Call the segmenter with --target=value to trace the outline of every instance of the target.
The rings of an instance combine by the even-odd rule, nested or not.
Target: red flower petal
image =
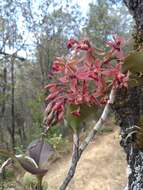
[[[80,116],[80,107],[78,107],[77,110],[71,112],[72,115],[78,117]]]
[[[85,80],[89,79],[90,73],[91,72],[85,71],[77,71],[75,74],[78,79],[81,80]]]
[[[48,97],[47,96],[45,100],[48,101],[54,99],[59,93],[59,91],[56,91],[56,92],[49,94]]]
[[[57,118],[58,121],[61,121],[64,117],[64,110],[62,110],[62,111],[58,113]]]
[[[60,77],[59,80],[60,82],[64,83],[68,82],[67,76],[63,76],[65,77]]]
[[[76,40],[71,38],[71,39],[67,41],[67,47],[68,49],[72,48],[75,43],[77,43],[77,41]]]
[[[71,91],[75,93],[77,90],[77,79],[72,79],[71,81],[71,85],[70,88],[71,86]]]
[[[45,89],[57,86],[57,84],[55,83],[51,83],[49,84],[44,87]]]
[[[64,103],[63,101],[61,102],[56,102],[52,109],[54,111],[58,111]]]

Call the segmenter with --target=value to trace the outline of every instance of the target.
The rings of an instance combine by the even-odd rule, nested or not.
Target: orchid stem
[[[112,89],[110,94],[109,99],[106,105],[100,118],[96,124],[85,139],[81,145],[79,147],[79,134],[75,133],[73,136],[73,151],[72,156],[71,165],[67,174],[62,184],[59,189],[61,190],[65,190],[68,186],[69,183],[73,177],[75,173],[78,161],[79,161],[82,154],[86,148],[89,143],[90,143],[97,133],[98,130],[102,127],[104,123],[107,119],[110,111],[110,103],[111,105],[114,101],[115,97],[115,89]]]

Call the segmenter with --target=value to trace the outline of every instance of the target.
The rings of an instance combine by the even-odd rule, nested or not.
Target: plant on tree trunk
[[[45,132],[47,133],[50,127],[51,127],[65,118],[67,120],[68,126],[72,129],[73,135],[73,151],[72,156],[71,165],[67,174],[61,186],[60,185],[60,190],[65,190],[74,175],[76,168],[78,162],[82,154],[86,147],[94,137],[99,129],[104,123],[110,111],[110,104],[113,104],[115,95],[117,89],[123,89],[127,90],[129,77],[129,73],[127,67],[129,57],[125,58],[121,47],[124,41],[123,38],[117,36],[113,36],[113,40],[107,42],[106,44],[108,47],[106,52],[96,48],[92,47],[88,40],[84,40],[78,41],[71,38],[67,43],[67,47],[72,50],[70,56],[64,57],[59,57],[53,62],[51,75],[52,77],[52,81],[45,88],[48,94],[45,100],[46,104],[45,115],[44,120]],[[87,137],[80,143],[80,137],[81,125],[92,113],[97,111],[98,107],[106,105],[100,118]],[[122,69],[124,60],[126,60],[126,63]],[[111,90],[110,96],[108,95]]]

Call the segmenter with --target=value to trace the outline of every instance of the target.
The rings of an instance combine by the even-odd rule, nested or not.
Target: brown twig
[[[22,57],[16,55],[16,53],[10,54],[3,51],[0,51],[0,55],[11,57],[15,57],[13,58],[18,59],[21,61],[26,61],[26,59]]]
[[[60,188],[60,190],[65,190],[69,183],[73,177],[75,173],[76,168],[78,160],[79,160],[79,135],[78,133],[74,133],[73,136],[73,147],[72,158],[70,168]]]

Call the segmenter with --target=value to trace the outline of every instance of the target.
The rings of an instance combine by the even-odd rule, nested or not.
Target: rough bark
[[[11,124],[11,133],[12,147],[14,151],[15,143],[15,88],[14,73],[14,59],[11,59],[11,115],[12,119]]]
[[[117,92],[114,108],[116,113],[116,117],[118,121],[121,128],[121,145],[124,149],[126,153],[127,157],[128,169],[128,183],[125,189],[128,190],[139,190],[143,189],[143,86],[137,86],[127,89],[129,90],[121,89]],[[136,33],[134,37],[135,42],[135,46],[133,47],[138,48],[143,47],[143,1],[141,0],[123,0],[125,4],[128,8],[130,13],[132,14],[136,24]]]
[[[143,33],[143,1],[141,0],[124,0],[125,5],[127,6],[131,14],[132,14],[137,26],[138,30],[142,31]]]
[[[126,6],[128,7],[129,11],[132,15],[134,19],[136,24],[135,29],[137,30],[135,30],[133,35],[134,37],[134,43],[135,41],[134,47],[136,48],[143,47],[143,1],[141,0],[123,0]]]
[[[114,104],[114,108],[116,111],[116,117],[118,121],[121,128],[121,140],[120,144],[124,149],[126,153],[127,157],[128,169],[128,183],[126,189],[127,190],[139,190],[143,189],[143,137],[143,131],[142,127],[143,125],[142,121],[143,117],[143,87],[140,86],[138,87],[129,88],[128,90],[124,89],[118,91],[116,96],[116,100]]]
[[[8,68],[4,67],[3,72],[3,82],[2,91],[3,99],[1,104],[0,105],[0,109],[1,107],[0,112],[0,129],[1,131],[0,136],[1,142],[4,142],[3,133],[3,122],[5,114],[5,107],[6,101],[5,96],[6,98],[6,93],[7,79],[7,69]]]

